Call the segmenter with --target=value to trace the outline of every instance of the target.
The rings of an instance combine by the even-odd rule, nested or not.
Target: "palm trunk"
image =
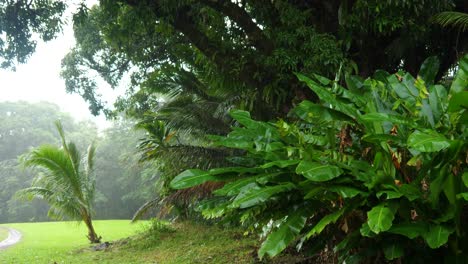
[[[87,227],[88,231],[88,235],[87,237],[91,243],[100,243],[101,239],[101,237],[97,235],[92,224],[91,216],[86,212],[83,216],[83,220],[85,223]]]

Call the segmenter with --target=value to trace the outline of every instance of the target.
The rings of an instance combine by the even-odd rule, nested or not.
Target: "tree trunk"
[[[91,243],[100,243],[101,239],[101,237],[97,235],[92,224],[91,216],[87,213],[86,212],[83,216],[83,221],[84,221],[86,225],[88,230],[88,234],[87,237]]]

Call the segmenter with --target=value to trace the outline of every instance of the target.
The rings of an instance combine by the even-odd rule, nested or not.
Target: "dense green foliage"
[[[294,243],[308,252],[334,252],[331,257],[352,262],[395,260],[466,261],[467,229],[461,224],[467,220],[466,124],[468,120],[466,105],[468,35],[464,34],[468,4],[463,0],[356,0],[352,1],[284,0],[160,0],[101,0],[98,5],[88,8],[83,3],[73,18],[76,45],[62,61],[62,73],[67,91],[80,94],[89,104],[92,114],[104,113],[115,117],[120,111],[136,119],[137,127],[146,131],[144,135],[129,132],[126,125],[117,127],[104,137],[101,165],[105,176],[96,183],[102,187],[97,196],[97,205],[103,217],[126,216],[135,205],[149,199],[136,216],[155,205],[175,206],[188,216],[203,198],[210,198],[198,207],[205,217],[262,228],[265,237],[258,256],[275,256]],[[60,30],[64,1],[33,1],[27,4],[23,1],[0,3],[0,57],[4,59],[2,67],[12,67],[16,61],[21,62],[34,50],[33,32],[48,41]],[[114,102],[118,111],[112,112],[98,94],[99,77],[113,87],[126,86],[126,94]],[[20,134],[29,130],[24,128],[18,131],[8,130],[1,137]],[[141,158],[131,150],[139,137],[138,148]],[[13,167],[12,163],[5,163],[6,171]],[[115,207],[124,209],[113,214]]]
[[[64,1],[49,1],[37,0],[25,1],[5,0],[0,3],[0,68],[14,68],[17,63],[24,63],[35,50],[38,39],[48,41],[54,38],[61,29],[62,24],[64,23],[62,15],[65,9],[66,5]]]
[[[439,61],[433,57],[426,60],[416,78],[402,71],[394,74],[379,71],[371,78],[363,80],[355,76],[345,76],[346,89],[337,82],[318,75],[311,78],[297,74],[320,98],[318,103],[303,101],[290,114],[295,123],[280,120],[275,123],[254,121],[246,111],[234,111],[230,114],[242,126],[234,128],[226,137],[212,136],[215,145],[244,150],[245,154],[234,158],[239,166],[218,168],[207,171],[192,169],[179,174],[171,183],[172,188],[181,189],[212,181],[222,181],[226,185],[214,192],[216,198],[207,201],[201,207],[204,217],[234,219],[250,226],[259,225],[268,235],[259,250],[259,256],[275,256],[295,241],[300,249],[304,245],[312,245],[317,251],[332,244],[341,261],[360,263],[372,260],[382,262],[382,258],[406,260],[410,263],[432,261],[463,262],[467,260],[468,230],[463,224],[467,219],[468,165],[466,159],[468,152],[468,99],[468,55],[460,63],[459,70],[448,92],[444,86],[434,83]]]
[[[394,72],[402,68],[415,75],[426,57],[436,55],[442,62],[437,74],[438,79],[451,68],[467,46],[467,35],[461,35],[455,30],[447,30],[429,22],[432,16],[443,11],[466,12],[468,8],[463,0],[387,1],[362,0],[356,1],[261,1],[255,0],[233,1],[182,0],[172,1],[133,1],[129,0],[111,1],[104,0],[90,10],[84,7],[75,15],[74,23],[76,46],[63,60],[63,75],[68,90],[82,95],[90,104],[93,114],[106,109],[97,92],[97,83],[94,77],[100,76],[114,87],[127,77],[131,80],[127,95],[118,102],[118,108],[137,116],[148,111],[154,112],[162,102],[156,98],[160,94],[175,94],[183,86],[192,93],[200,92],[200,86],[207,86],[199,96],[199,100],[224,104],[248,110],[256,117],[262,120],[285,115],[296,102],[314,98],[313,93],[293,76],[293,71],[309,74],[313,73],[331,77],[340,69],[366,76],[378,69]]]
[[[15,102],[4,102],[0,104],[0,180],[2,184],[0,184],[0,222],[10,222],[43,221],[47,219],[47,215],[48,206],[41,201],[35,200],[30,203],[23,203],[18,201],[13,198],[14,193],[18,190],[30,186],[32,182],[32,178],[31,173],[18,167],[17,157],[29,150],[29,148],[38,146],[42,144],[57,144],[61,141],[52,123],[59,119],[70,136],[75,140],[75,134],[93,133],[93,128],[85,122],[81,123],[75,122],[70,115],[61,112],[57,105],[43,102],[39,103]],[[80,137],[81,142],[85,137]],[[89,144],[89,141],[82,143]]]

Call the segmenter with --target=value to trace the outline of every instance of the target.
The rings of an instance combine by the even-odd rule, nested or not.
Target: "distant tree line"
[[[25,202],[15,199],[14,195],[16,191],[31,186],[35,173],[20,166],[18,161],[20,156],[32,148],[43,144],[60,145],[60,139],[53,122],[60,119],[70,139],[77,143],[79,148],[84,149],[93,139],[97,142],[96,163],[97,179],[95,213],[97,219],[131,218],[134,212],[147,198],[152,186],[144,183],[145,179],[139,176],[146,173],[148,178],[153,177],[153,172],[148,164],[138,163],[138,155],[135,155],[135,148],[139,135],[133,129],[133,124],[125,120],[116,121],[113,126],[99,133],[95,124],[89,121],[76,121],[69,114],[62,112],[57,105],[45,102],[36,103],[20,102],[1,102],[0,107],[0,222],[13,222],[46,221],[47,217],[48,205],[40,200]]]

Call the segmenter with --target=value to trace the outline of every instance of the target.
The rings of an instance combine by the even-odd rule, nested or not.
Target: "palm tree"
[[[83,160],[76,146],[72,141],[67,143],[61,123],[57,121],[55,124],[61,138],[62,144],[61,148],[49,145],[43,145],[33,150],[22,158],[22,162],[24,166],[32,168],[36,167],[41,169],[37,177],[31,187],[21,190],[16,194],[20,197],[29,199],[38,198],[43,199],[49,203],[50,209],[48,213],[49,217],[57,219],[62,219],[68,217],[75,220],[84,222],[88,230],[88,238],[91,243],[100,243],[101,237],[96,234],[93,226],[91,217],[95,188],[95,180],[93,176],[93,159],[95,151],[95,147],[92,143],[88,148],[86,157]]]

